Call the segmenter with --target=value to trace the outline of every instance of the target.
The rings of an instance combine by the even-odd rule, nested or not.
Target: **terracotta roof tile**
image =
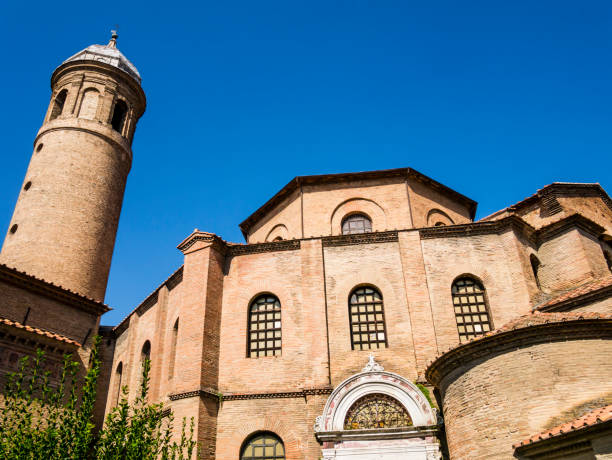
[[[554,305],[570,300],[575,299],[587,294],[612,286],[612,275],[611,275],[604,278],[586,283],[575,288],[570,289],[555,297],[535,306],[533,310],[542,310]]]
[[[106,311],[110,311],[112,309],[109,306],[100,301],[94,299],[62,286],[51,282],[28,273],[20,270],[16,268],[0,263],[0,269],[10,273],[11,272],[15,274],[21,275],[35,282],[42,283],[53,289],[62,291],[66,294],[88,302],[93,303],[106,310]]]
[[[520,442],[513,445],[515,449],[519,447],[531,444],[543,440],[588,427],[611,420],[612,420],[612,404],[604,407],[596,409],[572,421],[560,425],[532,436]]]
[[[4,318],[0,318],[0,324],[1,324],[19,329],[24,330],[28,332],[42,336],[62,342],[80,347],[79,343],[62,335],[37,328],[30,326],[21,324],[21,323]]]
[[[506,212],[513,212],[524,205],[528,204],[531,201],[537,199],[540,194],[548,189],[552,187],[574,186],[589,187],[597,187],[601,188],[600,183],[588,183],[566,182],[553,182],[553,183],[546,185],[540,189],[537,190],[537,192],[507,207],[497,211],[483,218],[479,219],[479,221],[483,221],[497,216]]]

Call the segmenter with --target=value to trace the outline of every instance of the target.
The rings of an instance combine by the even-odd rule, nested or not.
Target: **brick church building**
[[[94,335],[102,334],[104,363],[96,415],[98,424],[117,401],[123,384],[135,395],[144,357],[152,359],[151,401],[163,401],[177,419],[194,417],[201,458],[225,460],[336,459],[496,459],[523,458],[612,459],[612,200],[599,184],[553,183],[518,203],[475,222],[476,202],[411,168],[296,177],[239,225],[247,243],[229,243],[220,236],[197,229],[178,244],[185,262],[115,327],[100,327],[100,318],[109,308],[103,303],[125,184],[131,166],[133,134],[146,103],[138,69],[117,49],[115,34],[108,45],[93,45],[64,61],[51,75],[52,101],[35,141],[30,163],[0,255],[0,377],[13,370],[19,357],[41,347],[47,350],[53,364],[66,351],[76,352],[86,364]]]

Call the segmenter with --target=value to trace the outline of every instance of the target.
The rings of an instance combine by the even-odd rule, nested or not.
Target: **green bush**
[[[59,381],[54,386],[49,383],[49,371],[42,372],[45,359],[43,351],[37,350],[35,358],[24,357],[20,361],[18,371],[9,375],[3,401],[0,407],[0,459],[36,460],[40,459],[53,460],[142,460],[182,460],[191,459],[197,443],[193,440],[194,422],[192,417],[187,433],[187,420],[183,419],[180,442],[172,441],[173,419],[172,413],[167,414],[162,404],[148,404],[147,399],[149,388],[150,360],[145,360],[142,371],[142,381],[137,398],[129,404],[127,385],[121,389],[121,401],[109,413],[101,430],[95,435],[92,419],[100,367],[98,352],[100,340],[97,336],[92,351],[90,365],[81,379],[80,365],[72,360],[70,355],[65,355]]]

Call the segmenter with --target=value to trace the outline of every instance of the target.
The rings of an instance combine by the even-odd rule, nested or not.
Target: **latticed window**
[[[452,287],[452,294],[453,302],[459,335],[461,342],[465,342],[477,336],[482,335],[491,330],[491,323],[486,302],[485,291],[484,287],[477,281],[468,277],[457,279]]]
[[[376,393],[366,395],[359,399],[352,405],[347,414],[345,419],[344,426],[344,430],[363,429],[390,428],[413,426],[412,419],[404,406],[395,399],[387,395]]]
[[[366,216],[362,214],[353,214],[343,220],[342,227],[342,234],[352,234],[367,233],[372,231],[371,220]]]
[[[351,333],[351,339],[352,349],[364,350],[388,347],[387,346],[382,295],[376,289],[369,287],[355,289],[351,295],[349,301],[349,309]]]
[[[241,460],[285,460],[285,452],[283,443],[279,438],[271,433],[263,433],[255,436],[246,443],[241,454]]]
[[[258,297],[251,303],[249,314],[249,329],[248,352],[248,357],[275,356],[281,356],[281,306],[279,301],[274,295],[266,294]]]

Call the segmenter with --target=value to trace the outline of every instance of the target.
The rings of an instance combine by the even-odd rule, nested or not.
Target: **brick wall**
[[[612,340],[570,340],[519,347],[505,353],[493,354],[484,360],[480,359],[459,368],[441,381],[444,417],[450,454],[453,460],[503,459],[512,458],[513,452],[511,445],[545,429],[548,421],[560,413],[589,400],[598,398],[612,391],[612,364],[609,359],[612,348]]]

